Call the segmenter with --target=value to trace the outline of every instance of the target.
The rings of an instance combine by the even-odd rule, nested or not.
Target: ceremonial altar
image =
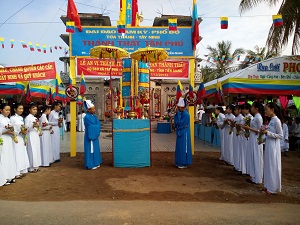
[[[146,167],[150,166],[150,123],[148,119],[114,119],[113,124],[113,165],[116,167],[131,168],[142,167]]]

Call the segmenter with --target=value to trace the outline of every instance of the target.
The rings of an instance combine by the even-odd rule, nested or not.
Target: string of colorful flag
[[[272,15],[273,25],[274,27],[278,27],[283,26],[283,22],[282,15],[280,14],[276,14],[278,15]],[[220,21],[221,29],[228,29],[228,17],[224,16],[222,16],[221,18],[220,16]]]
[[[226,55],[219,56],[217,55],[214,56],[210,54],[208,55],[204,55],[204,57],[207,57],[206,61],[209,62],[211,61],[212,58],[213,62],[221,61],[220,62],[222,63],[228,61],[226,62],[230,63],[236,58],[237,61],[240,61],[241,55],[237,55],[236,57],[233,57],[233,55],[229,55],[227,58]],[[246,55],[244,61],[243,59],[242,63],[245,64],[250,61],[251,57],[250,55]],[[256,55],[253,62],[256,63],[262,60],[261,56],[257,55]]]
[[[22,48],[26,48],[30,50],[31,51],[35,51],[40,52],[47,53],[47,46],[46,44],[42,44],[42,46],[38,43],[35,44],[35,45],[31,42],[26,42],[22,40],[20,40],[20,45],[21,43]],[[56,46],[48,45],[49,47],[49,52],[52,53],[54,49],[55,50],[64,50],[66,56],[69,52],[69,47]],[[0,37],[1,48],[4,49],[5,47],[5,39],[4,37]],[[15,46],[15,40],[13,39],[9,39],[10,41],[10,48],[14,48]]]
[[[283,25],[283,21],[281,13],[276,15],[272,15],[273,23],[274,27],[284,26]],[[169,30],[177,31],[177,18],[169,18],[168,21]],[[228,29],[228,17],[226,16],[221,16],[220,19],[220,23],[221,29]],[[125,31],[124,32],[125,34]]]

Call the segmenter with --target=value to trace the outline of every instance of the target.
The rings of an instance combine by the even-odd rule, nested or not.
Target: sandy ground
[[[226,166],[223,162],[219,160],[219,153],[213,152],[196,152],[193,158],[193,163],[191,167],[187,169],[179,169],[174,166],[174,153],[170,152],[154,152],[152,155],[152,166],[145,168],[118,168],[112,167],[112,153],[102,153],[103,163],[99,169],[95,170],[84,170],[83,165],[83,154],[79,152],[76,158],[70,158],[68,154],[61,154],[61,162],[53,164],[50,168],[41,168],[41,172],[28,174],[25,178],[19,180],[14,184],[4,187],[0,187],[0,200],[27,201],[49,201],[104,200],[114,201],[119,200],[136,200],[169,201],[206,202],[233,203],[283,203],[300,204],[300,163],[299,152],[289,152],[289,157],[282,157],[282,163],[283,167],[282,174],[282,193],[270,196],[263,194],[258,190],[264,186],[250,184],[246,182],[247,176],[243,176],[233,170],[232,166]]]

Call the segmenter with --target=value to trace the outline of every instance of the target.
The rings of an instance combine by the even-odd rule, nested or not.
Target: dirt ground
[[[112,153],[102,153],[103,163],[99,169],[95,170],[85,170],[83,166],[83,154],[79,153],[76,158],[70,158],[68,154],[61,154],[61,162],[53,164],[50,168],[41,168],[41,172],[28,174],[25,178],[19,180],[14,184],[4,187],[0,187],[0,200],[27,201],[57,201],[80,200],[143,200],[176,201],[215,202],[238,203],[285,203],[300,204],[300,151],[297,152],[289,152],[289,157],[282,157],[282,193],[275,195],[268,195],[262,194],[259,190],[262,186],[250,184],[246,182],[247,176],[243,176],[239,173],[234,171],[232,166],[226,166],[223,162],[219,160],[219,153],[200,152],[196,152],[193,158],[193,163],[191,167],[187,169],[179,169],[174,166],[174,153],[166,152],[156,152],[152,153],[152,166],[145,168],[116,168],[112,167]]]

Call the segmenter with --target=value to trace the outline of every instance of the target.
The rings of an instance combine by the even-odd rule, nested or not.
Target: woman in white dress
[[[53,106],[53,110],[50,113],[48,121],[49,121],[49,125],[51,125],[54,133],[51,136],[52,149],[53,159],[54,162],[59,162],[60,160],[60,128],[62,125],[63,120],[60,118],[59,113],[61,110],[61,103],[57,102],[54,102]]]
[[[226,107],[225,124],[226,124],[224,130],[224,146],[225,160],[229,165],[233,165],[234,164],[233,155],[233,132],[230,132],[231,128],[230,127],[230,123],[234,121],[235,116],[231,113],[234,111],[234,107],[233,105],[229,105]]]
[[[242,165],[241,167],[242,162],[241,158],[245,156],[242,156],[243,153],[244,155],[243,147],[244,147],[242,134],[241,131],[241,127],[243,123],[243,116],[241,113],[241,107],[237,105],[236,105],[234,109],[235,119],[234,117],[233,130],[233,153],[234,165],[234,169],[237,171],[242,171]]]
[[[250,162],[251,168],[250,173],[251,179],[247,179],[247,182],[251,183],[260,184],[262,183],[263,175],[263,145],[258,143],[257,138],[258,138],[258,134],[260,129],[263,124],[263,119],[261,115],[262,112],[263,114],[263,108],[262,104],[258,102],[254,102],[252,105],[251,111],[254,116],[255,117],[251,120],[250,127],[244,126],[244,128],[250,130],[250,144],[251,142],[250,148],[249,155],[252,159],[252,162]]]
[[[242,139],[244,144],[241,153],[241,164],[242,174],[246,174],[250,175],[250,173],[253,163],[253,158],[251,152],[251,143],[248,136],[247,135],[245,130],[243,130],[243,132]],[[244,126],[246,123],[245,119],[248,118],[250,122],[253,118],[254,117],[250,114],[251,106],[249,103],[245,103],[243,106],[242,112],[244,116],[244,120],[243,122]]]
[[[29,173],[30,172],[38,172],[39,170],[39,166],[41,166],[41,154],[40,141],[40,137],[42,134],[41,128],[40,128],[38,120],[35,116],[37,113],[37,107],[35,104],[31,104],[29,110],[30,114],[25,118],[25,126],[28,130],[28,142],[27,149],[30,165]]]
[[[281,148],[281,152],[282,152],[284,156],[288,156],[287,153],[289,150],[289,132],[288,127],[286,123],[286,118],[285,121],[282,123],[283,137],[280,141]]]
[[[41,149],[42,165],[43,167],[47,167],[50,166],[51,163],[53,163],[53,155],[51,145],[52,147],[51,138],[52,126],[50,125],[49,124],[47,117],[50,114],[51,110],[51,106],[44,105],[42,110],[42,114],[39,120],[40,126],[42,130],[43,134],[40,138],[41,142]]]
[[[278,107],[273,101],[265,106],[265,112],[267,116],[271,118],[271,121],[269,122],[268,129],[262,132],[266,135],[265,147],[264,170],[264,185],[265,189],[262,191],[267,194],[273,194],[281,192],[281,174],[282,170],[281,163],[281,156],[280,141],[283,137],[282,125],[280,119],[276,115],[280,116]]]
[[[86,114],[85,114],[83,110],[81,114],[80,112],[78,115],[78,130],[79,132],[83,132],[85,131],[84,118]]]
[[[0,109],[1,113],[0,116],[0,133],[2,134],[1,138],[3,139],[3,144],[0,158],[1,160],[2,167],[4,176],[7,184],[16,182],[14,178],[17,174],[15,151],[13,147],[13,137],[15,134],[13,130],[13,128],[8,117],[10,115],[11,109],[9,105],[5,103],[2,103]],[[14,137],[14,141],[18,141],[15,139]]]
[[[13,127],[18,140],[18,143],[13,142],[13,144],[16,156],[16,160],[17,174],[16,178],[20,178],[25,175],[28,171],[29,166],[30,167],[27,150],[26,145],[27,147],[27,142],[28,138],[27,133],[27,128],[25,128],[24,120],[22,116],[24,109],[23,105],[16,103],[18,104],[14,104],[13,108],[15,113],[12,117],[11,115],[10,121]]]
[[[224,112],[223,108],[219,106],[220,107],[215,108],[215,116],[217,119],[217,125],[219,128],[220,134],[221,150],[221,155],[220,160],[225,160],[224,149],[224,131],[223,126],[225,118]]]
[[[2,146],[0,146],[0,186],[8,185],[11,183],[7,182],[7,181],[4,174],[4,170],[2,165],[1,158]]]

